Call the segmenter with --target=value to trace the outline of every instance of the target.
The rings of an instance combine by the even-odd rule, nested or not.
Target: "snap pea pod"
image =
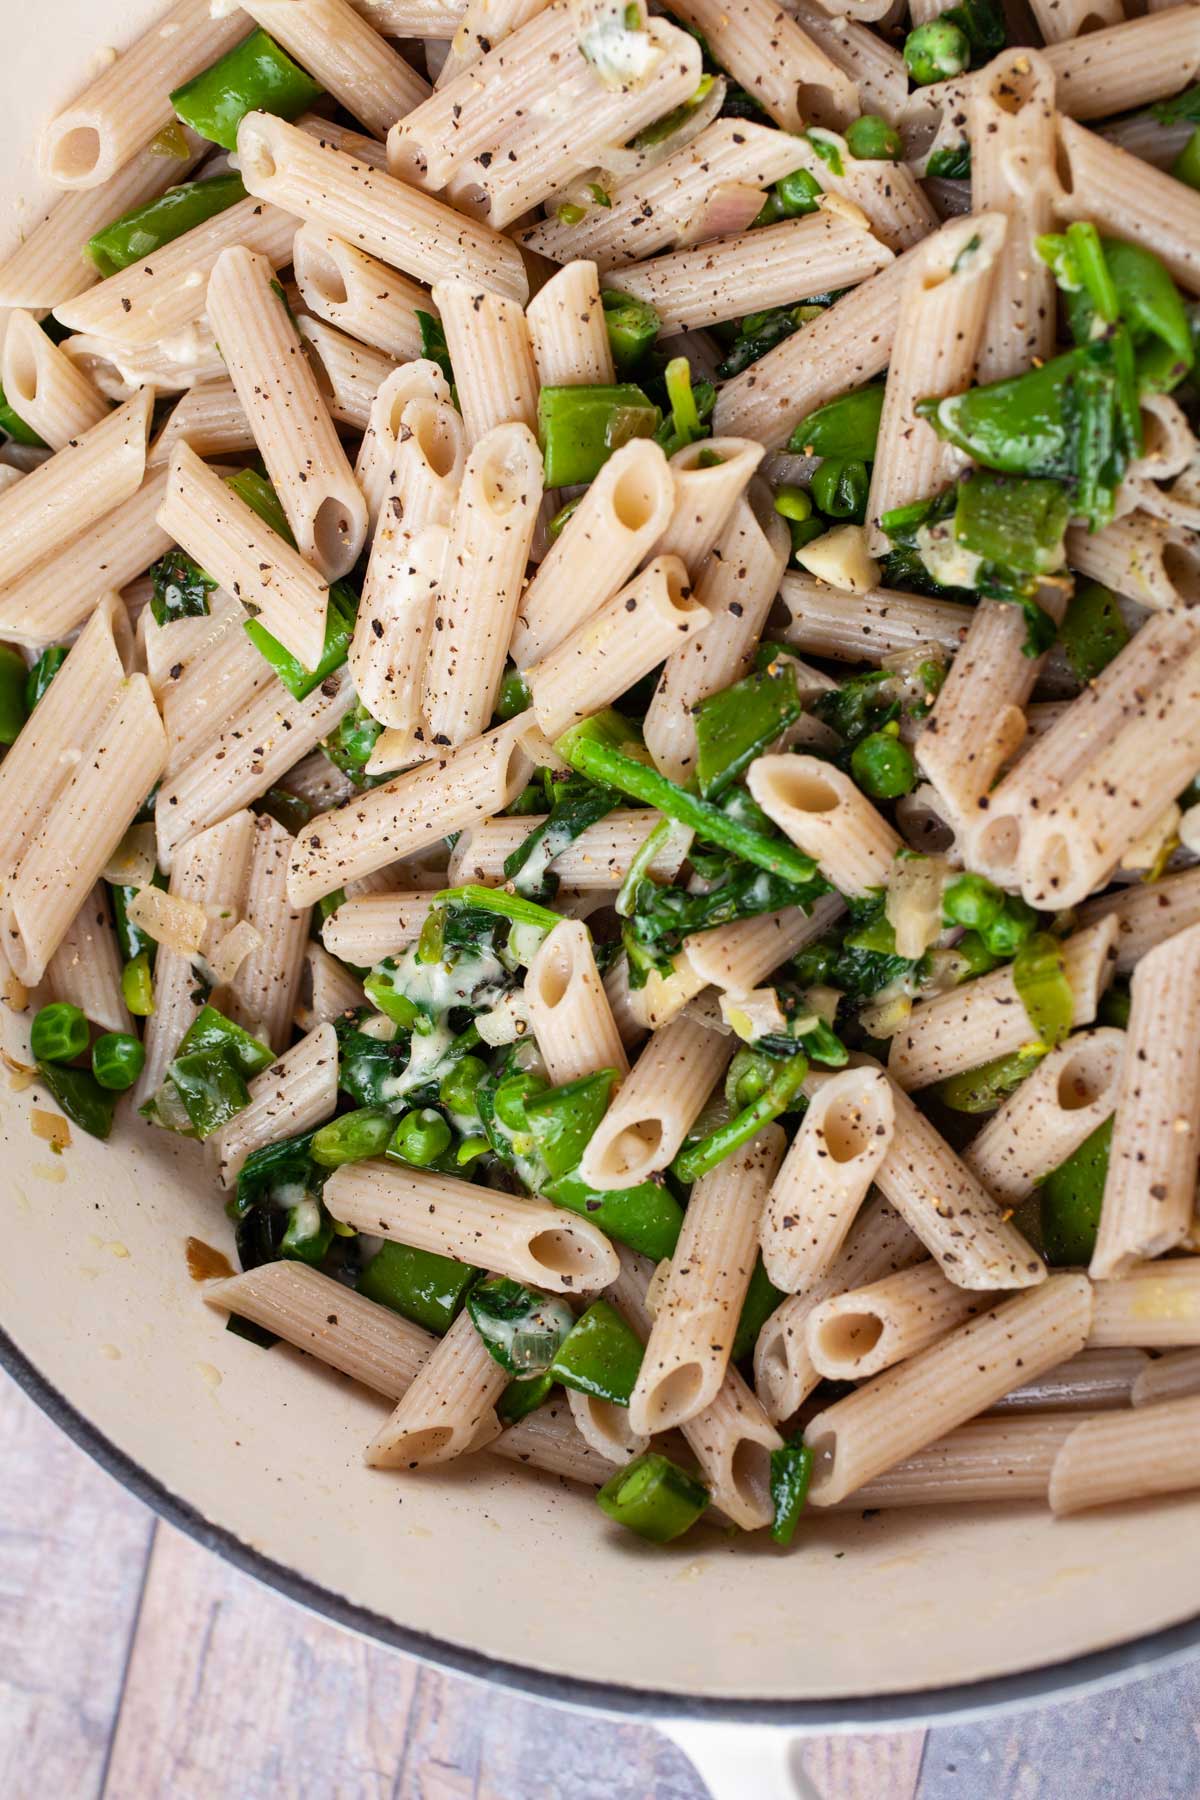
[[[797,1099],[808,1070],[808,1059],[802,1054],[798,1053],[780,1063],[760,1096],[724,1124],[679,1152],[671,1166],[672,1172],[679,1180],[690,1183],[699,1179],[754,1136],[758,1130],[790,1108]]]
[[[29,670],[25,693],[26,711],[31,713],[48,688],[54,677],[68,656],[68,646],[54,645],[42,652]]]
[[[519,1380],[539,1377],[548,1372],[559,1348],[574,1325],[574,1316],[564,1300],[538,1293],[509,1278],[496,1277],[472,1286],[466,1297],[466,1308],[490,1355],[511,1375]]]
[[[825,517],[835,520],[862,523],[865,517],[870,478],[866,463],[859,459],[831,457],[825,459],[813,473],[810,484],[812,499]]]
[[[1034,1033],[1041,1047],[1051,1050],[1064,1039],[1071,1028],[1074,1006],[1074,996],[1065,972],[1065,962],[1061,941],[1047,932],[1034,932],[1020,948],[1013,963],[1013,981]]]
[[[760,1254],[756,1261],[743,1303],[731,1352],[731,1360],[737,1364],[751,1354],[764,1324],[786,1297],[770,1280]]]
[[[646,1452],[617,1472],[597,1493],[597,1503],[612,1520],[651,1542],[667,1543],[683,1534],[698,1520],[710,1501],[706,1486],[658,1452]]]
[[[573,1325],[554,1356],[547,1373],[566,1387],[616,1405],[627,1407],[642,1364],[643,1347],[640,1339],[622,1316],[604,1298],[593,1302]]]
[[[649,1180],[629,1189],[605,1191],[593,1189],[574,1171],[544,1184],[540,1191],[544,1197],[590,1221],[608,1236],[657,1261],[673,1253],[682,1224],[683,1212],[678,1202],[665,1186]]]
[[[271,1048],[209,1004],[205,1004],[180,1042],[179,1055],[186,1055],[218,1051],[227,1058],[231,1066],[248,1079],[263,1072],[274,1059]]]
[[[341,1115],[320,1128],[314,1133],[310,1152],[314,1162],[323,1167],[333,1169],[349,1163],[381,1155],[387,1147],[395,1128],[395,1115],[382,1110],[362,1108]]]
[[[1087,1266],[1094,1251],[1111,1148],[1114,1120],[1110,1118],[1097,1128],[1067,1160],[1043,1179],[1039,1188],[1039,1214],[1044,1253],[1051,1266]]]
[[[789,659],[779,658],[761,672],[752,674],[700,702],[693,711],[697,746],[696,782],[703,799],[714,800],[741,775],[753,760],[776,741],[783,731],[804,712],[797,688],[794,667]]]
[[[0,745],[10,745],[14,743],[27,719],[29,710],[26,698],[26,691],[29,671],[19,650],[10,645],[0,645]]]
[[[324,90],[262,30],[256,29],[222,58],[170,94],[170,101],[178,118],[201,136],[229,151],[236,150],[238,126],[247,113],[260,110],[291,121],[314,104]]]
[[[658,335],[660,324],[659,315],[649,303],[615,289],[604,289],[601,297],[605,323],[616,372],[622,377],[628,376],[642,363]]]
[[[1041,575],[1052,574],[1065,566],[1064,535],[1071,516],[1071,503],[1067,490],[1055,479],[1020,478],[978,469],[959,484],[954,520],[955,539],[962,548],[990,562],[1018,572]]]
[[[239,1070],[219,1048],[178,1055],[168,1066],[167,1078],[187,1117],[193,1134],[204,1141],[250,1103],[250,1097],[246,1081]]]
[[[154,962],[157,944],[143,929],[128,918],[128,906],[139,890],[129,886],[114,885],[110,888],[115,933],[122,957],[127,962],[145,953],[150,964]],[[157,870],[151,884],[165,890],[166,878]]]
[[[590,483],[613,452],[631,439],[653,436],[661,421],[661,413],[639,386],[627,383],[614,385],[547,386],[540,390],[538,405],[538,431],[544,458],[546,485],[556,487]]]
[[[438,1163],[450,1150],[453,1140],[452,1129],[442,1114],[435,1109],[426,1107],[408,1112],[400,1118],[386,1146],[386,1154],[390,1160],[397,1161],[416,1167],[430,1167]]]
[[[770,1533],[773,1541],[785,1548],[790,1544],[805,1504],[814,1464],[813,1452],[799,1436],[771,1453],[769,1483],[774,1509],[774,1518]]]
[[[1032,1071],[1045,1054],[1040,1048],[1019,1051],[992,1060],[974,1069],[947,1078],[934,1089],[938,1099],[953,1111],[971,1115],[994,1112]]]
[[[708,434],[708,422],[715,404],[716,392],[711,383],[702,381],[694,386],[691,368],[686,356],[672,358],[664,372],[664,381],[670,412],[655,433],[655,439],[668,457]],[[700,466],[710,466],[721,459],[714,452],[703,452],[700,459]]]
[[[104,1090],[89,1071],[52,1063],[38,1063],[38,1077],[65,1116],[90,1135],[102,1140],[107,1139],[111,1132],[117,1098],[116,1092]]]
[[[1072,670],[1082,684],[1092,682],[1129,641],[1129,631],[1112,591],[1098,582],[1089,582],[1077,587],[1059,627],[1059,637]]]
[[[522,1107],[523,1118],[550,1179],[555,1180],[575,1170],[608,1106],[619,1073],[610,1067],[524,1099]]]
[[[875,454],[885,389],[884,384],[878,383],[858,389],[822,406],[802,419],[792,432],[788,447],[793,453],[871,461]]]
[[[358,1291],[438,1335],[444,1335],[462,1309],[469,1289],[482,1275],[478,1268],[437,1254],[387,1240],[367,1264],[358,1278]]]
[[[246,190],[239,174],[229,173],[172,187],[156,199],[119,217],[94,235],[88,242],[87,252],[103,277],[109,277],[147,258],[165,246],[246,197]]]
[[[512,1381],[504,1391],[496,1404],[497,1415],[505,1425],[515,1424],[542,1406],[556,1385],[553,1377],[547,1374],[529,1379]]]
[[[587,719],[558,740],[556,751],[577,771],[641,801],[691,829],[705,842],[714,844],[771,873],[778,874],[797,885],[805,885],[816,877],[816,864],[783,839],[773,837],[742,824],[715,805],[687,792],[643,762],[590,736]]]
[[[494,889],[474,884],[467,884],[460,887],[440,891],[434,896],[437,901],[468,906],[509,919],[516,923],[535,925],[548,931],[561,922],[561,915],[530,900],[502,889]]]

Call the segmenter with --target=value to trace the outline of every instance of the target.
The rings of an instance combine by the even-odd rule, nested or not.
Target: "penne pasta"
[[[1108,1027],[1074,1034],[1044,1059],[987,1121],[962,1154],[965,1163],[994,1197],[1015,1206],[1028,1197],[1042,1178],[1065,1162],[1116,1109],[1125,1051],[1125,1034]]]
[[[501,1428],[494,1406],[508,1382],[507,1374],[490,1353],[467,1314],[462,1313],[430,1353],[388,1421],[366,1449],[366,1461],[376,1467],[409,1469],[444,1462],[484,1446],[499,1435]]]
[[[331,1118],[337,1107],[337,1040],[332,1025],[323,1022],[249,1085],[250,1102],[216,1133],[211,1142],[218,1182],[226,1189],[233,1187],[248,1154],[269,1144],[301,1134]]]
[[[893,859],[901,846],[897,835],[845,773],[813,756],[761,756],[751,767],[748,784],[753,799],[799,848],[814,859],[824,877],[844,894],[861,895],[888,882]]]
[[[536,429],[538,384],[529,332],[522,307],[507,294],[485,290],[465,276],[453,275],[437,283],[432,296],[440,315],[455,376],[469,447],[474,448],[487,434],[500,425],[515,422]]]
[[[403,363],[420,357],[422,342],[418,311],[434,316],[432,300],[425,290],[352,245],[308,223],[296,233],[293,248],[294,274],[302,299],[309,310],[335,328]]]
[[[1080,1422],[1065,1440],[1052,1466],[1048,1490],[1049,1506],[1058,1517],[1091,1507],[1185,1490],[1200,1483],[1200,1462],[1197,1458],[1195,1429],[1200,1416],[1200,1399],[1184,1398],[1145,1407],[1128,1418],[1099,1418]]]
[[[0,362],[0,379],[7,400],[28,427],[57,452],[104,420],[110,410],[104,398],[71,360],[50,339],[30,314],[16,309],[9,315]]]
[[[916,1355],[982,1310],[988,1304],[983,1297],[953,1284],[932,1262],[923,1262],[867,1286],[822,1301],[809,1314],[805,1329],[808,1354],[815,1370],[824,1379],[840,1381],[863,1380]]]
[[[590,1140],[579,1165],[579,1174],[588,1185],[601,1190],[633,1188],[670,1164],[728,1062],[733,1047],[728,1038],[682,1016],[652,1036]]]
[[[579,920],[564,920],[549,932],[531,963],[526,988],[532,1030],[552,1083],[557,1086],[606,1068],[627,1076],[629,1065],[604,987],[599,976],[588,930]]]
[[[429,91],[426,83],[367,21],[363,20],[348,0],[248,0],[243,10],[354,116],[379,138],[384,138],[399,117],[419,104]]]

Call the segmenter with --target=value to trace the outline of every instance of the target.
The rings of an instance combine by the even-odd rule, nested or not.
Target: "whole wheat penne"
[[[1091,1321],[1091,1289],[1084,1276],[1060,1273],[1035,1292],[1018,1296],[967,1322],[896,1369],[889,1370],[818,1414],[805,1428],[805,1440],[814,1450],[814,1468],[808,1499],[819,1507],[833,1504],[982,1411],[1012,1387],[1082,1349]]]
[[[1142,246],[1160,258],[1175,278],[1193,294],[1200,289],[1200,199],[1193,191],[1166,174],[1064,116],[1058,122],[1064,192],[1056,204],[1059,216],[1066,219],[1088,218],[1105,231]],[[1193,20],[1190,8],[1180,8],[1185,26],[1200,48],[1200,20]],[[1179,79],[1177,64],[1171,86]]]
[[[675,781],[686,781],[694,771],[697,746],[693,710],[702,700],[732,684],[748,672],[790,553],[789,534],[766,489],[754,481],[735,506],[727,525],[697,572],[694,596],[711,615],[707,627],[668,656],[644,721],[644,738],[658,768]]]
[[[1117,920],[1115,969],[1117,973],[1128,974],[1146,954],[1156,946],[1200,921],[1200,869],[1186,869],[1153,883],[1137,883],[1098,897],[1079,909],[1080,924],[1088,925],[1110,916]]]
[[[1098,1233],[1090,1267],[1092,1278],[1100,1281],[1125,1273],[1138,1261],[1175,1248],[1188,1233],[1195,1205],[1197,1167],[1200,1163],[1200,1071],[1191,1050],[1189,1022],[1200,991],[1200,927],[1194,926],[1154,947],[1138,964],[1132,975],[1132,1003],[1115,1103],[1115,1120]]]
[[[1035,1412],[1074,1413],[1121,1409],[1137,1403],[1133,1397],[1145,1372],[1155,1366],[1145,1351],[1129,1348],[1085,1348],[1082,1352],[1008,1393],[992,1409],[993,1413]]]
[[[1119,518],[1094,535],[1073,527],[1068,533],[1067,548],[1071,566],[1092,579],[1102,581],[1139,604],[1154,610],[1187,609],[1200,600],[1200,558],[1192,535],[1169,522],[1138,511]]]
[[[310,942],[305,946],[302,965],[300,990],[295,1011],[296,1022],[303,1030],[311,1030],[318,1024],[336,1019],[365,1005],[365,995],[361,984],[342,964],[319,945]]]
[[[662,662],[680,643],[706,628],[711,614],[694,596],[686,566],[676,555],[660,555],[555,649],[525,672],[539,728],[552,741],[583,717],[612,702]]]
[[[382,139],[399,118],[421,102],[428,92],[428,85],[347,0],[249,0],[243,10],[291,54],[349,113]]]
[[[580,1435],[568,1406],[555,1398],[507,1429],[488,1446],[489,1453],[567,1480],[577,1481],[593,1488],[603,1485],[614,1472],[616,1466]]]
[[[827,1275],[807,1289],[785,1299],[763,1325],[754,1351],[755,1391],[772,1421],[790,1418],[821,1380],[809,1359],[805,1324],[814,1307],[827,1297],[862,1286],[924,1259],[924,1248],[892,1206],[876,1195],[862,1208],[846,1242]]]
[[[846,774],[811,756],[762,755],[751,766],[747,783],[753,799],[799,848],[814,858],[826,879],[844,894],[857,895],[887,884],[894,856],[901,846],[898,835]]]
[[[881,662],[894,653],[930,646],[953,655],[963,642],[975,612],[958,603],[881,588],[856,596],[838,590],[803,571],[789,570],[782,578],[779,592],[792,617],[782,634],[787,642],[805,653],[835,660]]]
[[[810,1288],[831,1270],[890,1146],[894,1124],[893,1089],[879,1068],[844,1069],[816,1092],[771,1186],[761,1216],[759,1232],[764,1264],[772,1283],[788,1294]]]
[[[189,837],[264,794],[299,760],[332,731],[354,702],[353,689],[343,670],[323,681],[305,700],[297,701],[277,682],[258,692],[244,713],[226,723],[195,757],[160,787],[154,812],[160,865],[169,871],[176,848]],[[306,905],[308,896],[289,896],[294,905]]]
[[[1109,118],[1167,95],[1195,80],[1200,67],[1200,21],[1183,6],[1172,6],[1167,10],[1116,24],[1056,43],[1049,43],[1044,56],[1056,75],[1056,106],[1072,119]]]
[[[1200,1398],[1183,1398],[1145,1407],[1127,1417],[1104,1417],[1080,1422],[1065,1441],[1053,1464],[1048,1491],[1051,1510],[1061,1516],[1091,1507],[1186,1490],[1200,1484],[1200,1454],[1197,1427],[1200,1422]]]
[[[783,1133],[772,1124],[696,1183],[657,1309],[629,1409],[632,1429],[649,1434],[679,1425],[713,1405],[724,1381],[740,1312],[753,1269],[759,1217],[783,1149]]]
[[[857,87],[788,13],[768,0],[741,0],[727,9],[716,0],[679,0],[672,10],[706,38],[719,65],[752,94],[759,106],[780,126],[789,131],[799,131],[807,122],[827,126],[849,123],[858,113]]]
[[[1117,1103],[1126,1035],[1109,1027],[1074,1034],[1049,1054],[987,1121],[962,1154],[964,1162],[996,1198],[1016,1206],[1033,1192],[1041,1178],[1060,1166],[1111,1115]]]
[[[674,512],[678,478],[657,444],[640,438],[624,445],[607,460],[528,585],[521,600],[511,643],[513,657],[524,669],[554,650],[616,592],[658,543]]]
[[[892,1041],[888,1064],[890,1076],[903,1088],[913,1090],[1017,1050],[1031,1039],[1031,1027],[1008,970],[1000,970],[969,982],[951,992],[917,1005]],[[1113,921],[1101,920],[1063,940],[1064,972],[1074,995],[1073,1029],[1090,1024],[1113,972],[1116,927]]]
[[[477,61],[498,43],[543,10],[548,0],[468,0],[456,25],[447,35],[450,39],[447,56],[437,77],[436,86],[443,87]]]
[[[197,758],[221,731],[229,719],[245,712],[273,679],[272,669],[245,634],[244,625],[249,616],[238,601],[232,602],[213,623],[213,630],[188,642],[184,635],[187,627],[203,621],[179,620],[157,630],[146,627],[147,663],[158,664],[163,656],[171,658],[157,694],[169,740],[165,773],[169,779]]]
[[[444,1462],[481,1448],[500,1435],[501,1426],[494,1407],[509,1380],[506,1373],[479,1336],[467,1312],[461,1314],[422,1365],[392,1415],[367,1448],[366,1461],[376,1467],[409,1469]]]
[[[657,553],[680,556],[691,571],[696,571],[723,531],[762,459],[762,446],[747,439],[715,438],[680,449],[671,459],[670,467],[675,486],[675,499],[671,515],[655,547]]]
[[[45,981],[48,992],[55,1001],[76,1005],[90,1022],[106,1031],[129,1033],[131,1022],[121,988],[122,963],[114,933],[106,883],[98,882],[87,897],[47,965]]]
[[[525,311],[538,382],[543,386],[612,384],[616,377],[602,305],[596,263],[585,261],[568,262],[533,298]]]
[[[630,293],[656,307],[663,330],[702,327],[741,315],[747,278],[752,270],[755,300],[764,308],[784,304],[800,290],[814,291],[855,286],[890,265],[893,253],[856,220],[824,208],[809,217],[782,221],[749,234],[717,239],[696,247],[675,250],[604,276],[602,285]],[[733,428],[727,419],[716,424],[722,434]]]
[[[538,381],[527,322],[521,305],[506,293],[491,291],[466,275],[454,274],[437,282],[433,295],[446,337],[469,446],[473,447],[495,427],[516,421],[536,429]]]
[[[1065,1441],[1081,1422],[1076,1414],[1025,1418],[983,1417],[961,1425],[856,1489],[850,1497],[834,1506],[835,1511],[998,1502],[1045,1501],[1055,1460]]]
[[[357,562],[367,533],[367,509],[286,305],[278,296],[270,262],[237,246],[221,253],[208,281],[207,310],[227,367],[302,556],[331,580],[347,574]]]
[[[358,967],[372,967],[386,957],[397,955],[417,940],[434,901],[428,892],[385,892],[345,899],[326,919],[321,929],[321,937],[326,949],[343,961]]]
[[[620,887],[635,855],[663,819],[652,809],[616,811],[586,830],[552,858],[552,867],[565,886],[612,890]],[[499,886],[504,880],[504,862],[545,819],[545,815],[525,815],[519,818],[492,817],[465,828],[452,852],[447,875],[452,885],[470,881]],[[656,879],[670,880],[682,863],[687,848],[677,843],[664,844],[649,866]]]
[[[1129,1402],[1135,1409],[1200,1394],[1200,1349],[1186,1349],[1170,1352],[1154,1360],[1147,1359],[1140,1368],[1132,1387]],[[1109,1352],[1106,1354],[1128,1354],[1128,1352]]]
[[[375,533],[384,504],[391,496],[396,458],[401,444],[403,415],[410,402],[417,399],[435,400],[449,405],[449,387],[440,369],[431,361],[420,359],[401,364],[383,380],[371,405],[368,421],[355,465],[355,477],[367,502],[371,533]]]
[[[1089,1346],[1102,1348],[1130,1346],[1147,1349],[1172,1349],[1200,1343],[1200,1265],[1193,1255],[1139,1262],[1128,1260],[1123,1270],[1092,1284],[1095,1304]]]
[[[15,309],[9,316],[5,332],[0,377],[7,400],[24,422],[53,449],[59,450],[103,420],[109,411],[107,402],[75,364],[52,342],[30,313]]]
[[[433,315],[433,303],[425,290],[351,244],[308,223],[297,232],[293,248],[293,263],[296,282],[307,308],[329,324],[405,363],[420,356],[422,341],[417,310]]]
[[[169,93],[225,54],[245,33],[240,13],[214,15],[207,0],[176,0],[176,4],[122,55],[115,58],[69,107],[58,113],[42,133],[37,150],[42,173],[63,188],[94,189],[107,182],[174,119]]]
[[[424,711],[431,745],[463,744],[481,733],[492,717],[499,694],[543,490],[543,463],[537,441],[526,423],[497,424],[476,440],[463,471],[446,549],[444,582],[434,605],[424,682]]]
[[[439,201],[280,120],[264,113],[251,113],[239,127],[238,150],[245,182],[251,193],[350,241],[419,281],[429,284],[457,270],[523,302],[529,289],[517,247],[489,227],[461,216]]]
[[[529,1006],[531,1026],[552,1083],[560,1085],[607,1067],[626,1075],[629,1065],[596,964],[589,933],[581,920],[564,920],[549,932],[530,966],[525,990]]]
[[[147,462],[151,468],[168,463],[175,443],[184,440],[201,457],[210,457],[253,448],[255,440],[253,431],[232,383],[225,378],[199,383],[184,391],[150,448]]]
[[[229,1001],[230,1014],[279,1053],[287,1044],[298,997],[310,922],[309,908],[292,908],[286,900],[286,882],[292,842],[291,834],[267,814],[256,815],[244,904],[244,918],[257,931],[259,942],[240,967],[232,983]]]
[[[574,1389],[566,1389],[566,1396],[570,1416],[582,1440],[614,1467],[628,1462],[648,1449],[649,1438],[634,1432],[630,1426],[627,1408]]]
[[[1004,213],[1009,224],[993,270],[986,323],[977,359],[977,380],[987,382],[1020,373],[1034,357],[1046,360],[1053,352],[1055,337],[1055,290],[1051,269],[1035,252],[1035,239],[1052,228],[1055,139],[1055,75],[1048,61],[1034,50],[1006,50],[969,83],[967,130],[971,146],[971,204],[973,212]],[[1039,10],[1052,22],[1063,7],[1063,0],[1040,0]],[[1070,32],[1045,31],[1047,42]],[[1110,0],[1118,12],[1121,0]]]
[[[941,491],[962,468],[963,458],[914,410],[922,399],[956,393],[970,383],[984,335],[995,275],[1007,236],[1008,219],[996,211],[951,221],[916,248],[900,295],[895,344],[889,368],[867,506],[873,552],[886,548],[888,539],[879,522],[889,511]]]
[[[207,279],[223,250],[236,244],[267,258],[276,269],[288,263],[297,222],[289,213],[251,197],[238,202],[155,252],[152,256],[107,278],[87,293],[57,305],[54,316],[75,331],[94,335],[140,351],[191,327],[204,313]]]
[[[585,1183],[599,1189],[630,1188],[670,1164],[730,1058],[734,1044],[724,1036],[682,1016],[652,1036],[590,1140],[578,1169]]]
[[[309,315],[300,315],[295,322],[319,388],[333,420],[358,433],[367,430],[376,394],[395,366],[390,357]]]
[[[822,1301],[809,1315],[806,1326],[808,1355],[821,1378],[843,1381],[865,1379],[919,1353],[988,1305],[986,1297],[956,1286],[931,1262],[923,1262],[872,1284]]]
[[[497,728],[478,739],[393,780],[314,820],[296,841],[289,880],[289,899],[301,905],[344,885],[347,879],[379,869],[440,837],[492,815],[510,803],[525,782],[531,765],[520,745],[520,720]]]
[[[591,1223],[543,1202],[474,1186],[456,1178],[388,1163],[367,1162],[342,1166],[325,1185],[325,1203],[332,1216],[365,1231],[462,1260],[478,1261],[500,1273],[553,1292],[590,1293],[609,1285],[617,1273],[617,1258],[608,1240]]]
[[[331,1117],[336,1110],[338,1091],[338,1056],[336,1035],[331,1024],[321,1023],[249,1084],[250,1103],[239,1111],[211,1139],[218,1181],[227,1189],[233,1186],[247,1156],[264,1145],[307,1132]]]
[[[695,1456],[714,1503],[739,1529],[753,1530],[772,1523],[775,1510],[770,1478],[772,1452],[782,1447],[783,1440],[766,1415],[758,1399],[734,1366],[728,1368],[713,1401],[682,1423],[682,1433]]]
[[[854,17],[848,17],[840,10],[828,10],[816,0],[793,0],[791,10],[805,31],[857,85],[862,108],[885,118],[889,123],[898,124],[909,90],[907,70],[899,51]]]

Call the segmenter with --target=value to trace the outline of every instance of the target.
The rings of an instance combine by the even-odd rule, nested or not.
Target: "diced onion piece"
[[[116,886],[142,888],[152,880],[156,867],[156,829],[153,822],[131,825],[120,841],[102,872],[102,879]]]
[[[919,959],[942,932],[942,895],[949,870],[941,857],[899,856],[892,866],[885,899],[885,917],[894,930],[897,955],[913,960]]]
[[[860,1023],[870,1035],[883,1039],[892,1037],[907,1021],[911,1013],[913,1001],[900,982],[883,990],[867,1005],[860,1010]]]
[[[152,886],[145,886],[137,893],[127,907],[127,918],[163,947],[186,956],[197,955],[203,944],[208,925],[208,917],[204,907],[198,902],[184,900]]]
[[[49,1143],[54,1152],[59,1153],[72,1142],[69,1123],[62,1115],[39,1108],[32,1108],[30,1116],[31,1129],[34,1136]]]
[[[218,985],[225,985],[232,981],[245,959],[259,949],[264,941],[262,935],[250,921],[243,919],[236,924],[223,938],[210,960],[211,968]]]
[[[720,1007],[722,1015],[735,1034],[745,1042],[750,1043],[762,1037],[788,1034],[788,1022],[773,987],[755,989],[742,995],[720,994]]]
[[[739,234],[747,230],[762,209],[764,196],[761,189],[745,182],[728,181],[718,184],[707,194],[678,237],[676,247],[680,248],[706,241],[714,237]]]
[[[840,590],[855,593],[865,593],[879,585],[881,567],[868,552],[866,528],[862,526],[848,524],[834,528],[795,552],[798,563],[819,579]]]

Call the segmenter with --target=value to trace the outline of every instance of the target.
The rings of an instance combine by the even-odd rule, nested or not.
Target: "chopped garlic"
[[[951,872],[944,858],[937,856],[898,856],[891,868],[885,902],[885,916],[895,932],[896,954],[915,961],[935,942],[942,930],[942,893]]]
[[[104,880],[116,886],[142,888],[152,880],[156,867],[156,830],[153,822],[131,825],[113,852],[101,873]]]
[[[816,577],[843,591],[864,594],[879,585],[880,565],[869,555],[866,527],[847,524],[827,532],[796,552],[796,561]]]
[[[217,985],[225,985],[233,980],[244,961],[261,947],[263,940],[261,932],[247,920],[243,919],[225,934],[211,959],[211,966]]]
[[[788,1034],[789,1025],[773,987],[764,987],[739,995],[721,993],[719,1002],[722,1016],[733,1031],[743,1042],[751,1043],[762,1037]]]

